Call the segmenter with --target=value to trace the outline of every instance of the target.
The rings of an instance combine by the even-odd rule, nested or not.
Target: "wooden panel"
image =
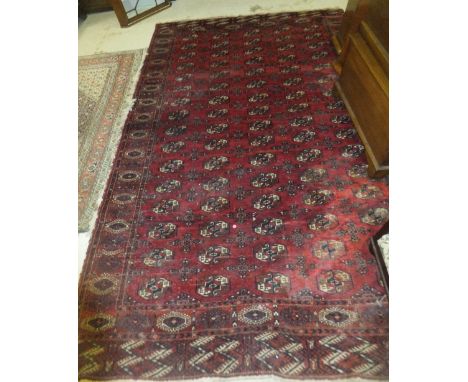
[[[368,2],[373,0],[349,0],[342,21],[339,31],[332,37],[332,41],[336,50],[339,55],[347,43],[348,38],[350,34],[355,32],[358,30],[360,21],[363,19],[367,11]]]
[[[375,33],[366,21],[362,21],[360,27],[359,32],[363,38],[377,60],[384,71],[388,78],[389,72],[389,56],[388,52]]]
[[[388,24],[389,20],[389,5],[388,0],[350,0],[343,18],[343,22],[338,33],[333,38],[333,42],[340,54],[334,66],[340,77],[336,84],[336,88],[343,100],[365,147],[369,166],[369,176],[379,176],[387,174],[389,165],[388,102],[389,52],[388,54],[389,38]]]
[[[389,27],[389,4],[388,0],[349,0],[339,31],[332,37],[332,41],[338,54],[341,54],[345,49],[349,40],[349,36],[359,31],[363,36],[371,47],[377,47],[376,51],[373,52],[379,59],[382,58],[382,65],[387,66],[386,72],[388,76]],[[339,60],[333,64],[338,73],[341,73],[342,60]]]
[[[79,6],[87,13],[93,13],[112,10],[112,6],[111,6],[109,1],[107,0],[79,0]]]
[[[388,143],[389,139],[388,128],[388,78],[362,37],[357,33],[350,36],[349,43],[345,52],[346,56],[343,61],[342,73],[337,84],[337,88],[345,103],[363,143],[365,146],[369,161],[370,175],[384,175],[388,170]]]
[[[388,52],[389,50],[389,0],[372,0],[368,7],[367,12],[365,19],[370,28],[376,36],[378,41],[382,44],[384,49]]]

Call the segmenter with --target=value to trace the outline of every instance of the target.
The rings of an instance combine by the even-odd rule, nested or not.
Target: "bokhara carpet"
[[[79,160],[78,202],[79,216],[78,228],[80,232],[88,231],[93,222],[97,210],[98,202],[100,198],[110,171],[113,157],[120,138],[125,118],[131,106],[132,95],[138,78],[138,74],[142,61],[144,50],[132,51],[79,57],[78,84],[79,89],[78,98],[78,126]]]
[[[368,179],[364,148],[341,101],[331,92],[336,76],[330,63],[336,58],[331,42],[326,18],[337,18],[337,11],[318,11],[162,24],[156,27],[136,90],[136,104],[128,116],[88,252],[80,282],[79,309],[79,376],[83,379],[186,379],[211,376],[274,375],[298,379],[359,377],[375,379],[388,378],[388,303],[374,259],[368,249],[368,240],[388,218],[388,181]]]

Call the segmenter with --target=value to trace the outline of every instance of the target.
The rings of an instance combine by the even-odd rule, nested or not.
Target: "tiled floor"
[[[174,21],[255,14],[334,8],[345,9],[348,1],[344,0],[196,0],[178,0],[172,3],[172,7],[158,14],[152,16],[128,28],[121,28],[113,12],[107,12],[89,15],[79,28],[79,55],[88,55],[100,53],[147,48],[153,33],[155,24]],[[86,252],[91,232],[79,234],[79,272],[80,272]],[[255,377],[235,378],[236,381],[286,381],[277,377],[266,376],[262,377]],[[212,378],[197,380],[201,381],[221,381],[221,379]],[[347,382],[361,381],[361,379],[346,379]]]

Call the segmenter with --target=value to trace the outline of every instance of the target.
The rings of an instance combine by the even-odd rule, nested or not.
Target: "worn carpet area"
[[[368,240],[388,219],[388,186],[386,180],[368,179],[364,148],[341,101],[332,91],[336,77],[331,64],[336,57],[326,21],[342,14],[336,11],[317,11],[157,24],[135,93],[136,102],[127,119],[79,282],[79,376],[84,379],[180,379],[258,375],[275,375],[294,379],[388,378],[388,301],[373,257],[368,250]]]
[[[112,163],[116,148],[120,138],[124,122],[132,103],[132,97],[144,53],[144,49],[132,51],[79,57],[78,86],[78,107],[79,115],[78,130],[79,152],[79,187],[78,191],[79,199],[79,232],[88,231],[97,211],[98,202],[101,197]]]

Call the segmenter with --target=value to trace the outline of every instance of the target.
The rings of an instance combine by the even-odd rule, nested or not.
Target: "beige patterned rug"
[[[79,152],[79,180],[78,184],[79,232],[84,232],[90,229],[97,213],[97,208],[102,195],[120,137],[125,118],[133,103],[132,98],[145,50],[130,51],[79,57],[78,89],[79,93],[78,100],[79,117],[78,130]]]

